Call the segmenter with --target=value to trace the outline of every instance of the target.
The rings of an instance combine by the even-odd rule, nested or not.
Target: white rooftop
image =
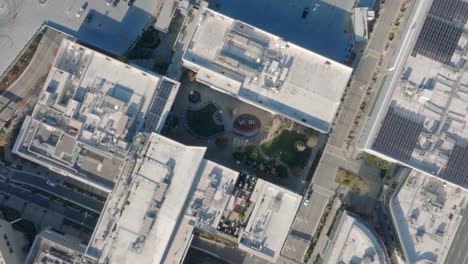
[[[183,58],[184,66],[197,72],[197,80],[229,94],[233,95],[270,111],[281,114],[324,132],[328,132],[344,90],[352,73],[352,69],[344,65],[285,41],[278,37],[239,21],[230,18],[209,9],[204,9],[196,30]]]
[[[183,250],[188,247],[190,240],[181,241],[176,238],[181,230],[190,229],[186,233],[191,234],[191,228],[184,219],[185,211],[189,200],[199,179],[198,168],[201,164],[206,148],[186,146],[154,133],[150,137],[144,157],[137,163],[133,180],[128,186],[125,181],[120,182],[108,200],[99,221],[87,250],[87,255],[102,262],[107,260],[111,263],[160,263],[174,259],[170,252],[177,253],[179,248]],[[177,258],[184,258],[183,254]],[[182,243],[177,245],[173,243]]]
[[[165,77],[152,74],[126,64],[66,39],[61,44],[53,65],[46,80],[33,113],[24,123],[14,148],[15,153],[65,175],[71,176],[87,183],[98,181],[97,185],[109,191],[122,170],[125,160],[138,132],[143,129],[147,131],[160,131],[177,92],[179,84]]]
[[[397,227],[400,231],[401,236],[399,241],[403,240],[402,246],[405,247],[409,263],[443,263],[446,257],[459,226],[462,217],[459,213],[466,208],[467,191],[453,184],[445,182],[435,177],[413,170],[393,201],[394,215],[397,221]]]
[[[210,233],[215,233],[219,222],[224,211],[232,195],[239,172],[230,169],[208,160],[203,160],[203,161],[199,170],[200,180],[193,198],[192,197],[192,202],[187,214],[194,218],[196,227]]]
[[[332,242],[328,244],[329,247],[324,258],[324,263],[366,263],[385,264],[386,262],[385,248],[377,236],[365,223],[349,214],[345,211],[341,216],[341,218],[335,233],[336,234]]]
[[[355,41],[358,42],[365,42],[367,41],[369,36],[368,27],[368,8],[366,7],[355,7],[354,9],[353,7],[353,12],[351,18],[352,18],[353,26]]]
[[[435,0],[431,6],[423,3],[414,8],[414,15],[409,23],[404,40],[405,44],[397,57],[402,60],[390,67],[389,74],[370,118],[360,140],[363,149],[386,158],[464,186],[468,186],[468,147],[467,107],[468,93],[468,36],[463,32],[468,29],[467,14],[463,11],[468,5],[467,1],[454,0],[452,5],[459,4],[462,8],[451,8],[451,5],[439,0]]]
[[[298,209],[301,202],[301,196],[274,184],[258,179],[250,200],[255,204],[246,227],[239,239],[239,248],[252,254],[272,262],[276,262],[278,260],[280,253]]]

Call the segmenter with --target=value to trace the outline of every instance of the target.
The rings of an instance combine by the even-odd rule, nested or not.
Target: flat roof
[[[49,73],[32,114],[24,123],[14,149],[15,153],[65,175],[74,177],[88,183],[93,182],[110,192],[115,180],[120,176],[129,152],[133,145],[139,131],[160,131],[177,92],[179,83],[159,75],[155,75],[137,68],[133,67],[71,41],[63,39],[53,65]]]
[[[351,18],[353,23],[354,37],[356,42],[365,42],[367,41],[369,36],[368,27],[368,8],[366,7],[355,7],[354,9],[353,7],[353,12]]]
[[[386,259],[385,248],[379,237],[376,234],[366,223],[350,214],[346,211],[344,211],[341,216],[340,220],[337,224],[337,228],[334,232],[335,236],[331,238],[332,242],[328,244],[324,258],[324,263],[376,263],[383,264],[387,263]]]
[[[337,110],[344,90],[352,73],[352,69],[342,64],[302,48],[245,23],[230,18],[209,9],[203,9],[199,20],[192,23],[198,23],[192,39],[183,57],[184,66],[197,72],[197,80],[232,95],[263,108],[286,116],[323,132],[328,132]]]
[[[231,198],[239,172],[230,169],[209,160],[203,160],[199,172],[200,181],[198,184],[197,189],[192,199],[191,205],[187,213],[189,215],[193,217],[195,221],[195,227],[210,233],[215,233],[217,229],[220,220]]]
[[[286,189],[260,179],[259,178],[250,199],[255,204],[246,227],[239,238],[239,248],[249,253],[269,261],[274,262],[278,260],[280,253],[301,202],[301,196]]]
[[[208,0],[210,8],[232,18],[245,22],[253,26],[278,36],[290,42],[322,55],[330,58],[339,62],[345,62],[350,54],[353,44],[352,31],[350,25],[350,18],[353,8],[358,1],[328,0],[299,0],[289,1],[286,3],[282,0],[257,0],[253,1],[247,0]]]
[[[46,229],[36,236],[26,259],[25,263],[78,263],[76,264],[86,263],[84,256],[86,245],[83,241],[81,241],[74,237],[48,229]]]
[[[173,259],[169,252],[178,252],[170,249],[173,247],[185,249],[191,241],[182,241],[175,239],[179,231],[188,227],[191,235],[190,226],[182,225],[189,200],[199,180],[198,169],[202,162],[206,148],[185,146],[155,133],[151,133],[144,156],[137,163],[132,182],[128,184],[123,180],[109,197],[87,250],[87,256],[102,261],[107,260],[111,263],[161,263],[168,259]],[[181,245],[173,245],[176,241]],[[184,254],[178,257],[183,258]]]
[[[389,80],[394,81],[383,88],[371,117],[361,139],[364,149],[374,152],[406,165],[464,186],[468,186],[468,129],[466,125],[468,93],[467,53],[468,36],[462,32],[468,27],[468,3],[461,0],[434,0],[423,17],[411,18],[421,20],[419,34],[411,34],[416,21],[409,31],[410,36],[404,36],[405,40],[414,41],[406,47],[407,57]]]
[[[456,233],[458,232],[462,218],[461,213],[466,209],[467,191],[453,184],[445,182],[435,177],[413,170],[393,200],[392,204],[394,213],[393,215],[401,243],[408,255],[406,260],[410,263],[444,263]]]

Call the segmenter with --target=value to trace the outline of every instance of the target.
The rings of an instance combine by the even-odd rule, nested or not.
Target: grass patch
[[[336,182],[349,188],[352,192],[359,193],[367,193],[369,190],[369,186],[368,182],[364,180],[363,176],[356,175],[342,169],[339,169],[336,178]]]
[[[304,160],[307,155],[308,151],[300,152],[296,150],[295,145],[297,141],[306,141],[306,136],[296,131],[284,129],[280,130],[277,136],[271,140],[261,145],[262,150],[269,156],[274,159],[278,159],[282,161],[287,164],[291,168],[302,167]]]
[[[365,158],[365,160],[369,163],[374,164],[380,168],[380,169],[384,170],[388,170],[392,168],[393,166],[393,164],[392,163],[381,159],[375,156],[368,154]]]
[[[213,103],[210,103],[198,110],[191,110],[187,109],[185,113],[186,122],[190,130],[199,136],[204,137],[211,137],[215,136],[224,132],[224,125],[219,125],[215,123],[213,119],[213,115],[219,110]]]

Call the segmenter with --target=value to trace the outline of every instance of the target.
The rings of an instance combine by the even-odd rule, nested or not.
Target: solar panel
[[[156,96],[161,98],[168,99],[169,96],[172,90],[175,85],[174,83],[166,81],[163,81],[157,92],[157,94]]]
[[[444,178],[455,183],[460,184],[468,184],[468,146],[466,145],[463,146],[457,143],[453,149],[448,161],[447,165],[444,171],[441,175]]]
[[[455,50],[458,42],[463,32],[464,28],[463,28],[468,18],[468,3],[461,0],[435,0],[431,6],[429,13],[427,16],[417,40],[416,44],[412,52],[412,56],[419,54],[444,64],[448,65]]]
[[[467,20],[468,16],[468,3],[462,0],[435,0],[431,6],[429,13],[431,15],[447,21],[454,21],[452,20],[458,21],[463,24],[465,24]]]
[[[413,116],[417,118],[411,118],[395,111],[394,107],[390,107],[386,115],[379,132],[372,147],[392,157],[402,160],[409,160],[414,149],[417,143],[418,138],[423,128],[423,118],[415,115]],[[409,111],[407,114],[412,115]]]
[[[158,123],[163,113],[167,100],[173,89],[176,84],[165,80],[164,79],[157,91],[155,99],[153,101],[149,111],[146,116],[145,124],[144,125],[147,130],[153,131]]]

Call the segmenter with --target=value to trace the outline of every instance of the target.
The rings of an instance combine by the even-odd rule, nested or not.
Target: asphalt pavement
[[[44,209],[52,211],[64,216],[67,219],[76,223],[77,224],[85,226],[93,230],[98,220],[99,214],[88,214],[85,212],[72,208],[65,206],[59,202],[51,199],[42,195],[38,193],[34,193],[28,189],[20,187],[0,179],[0,192],[8,195],[17,197],[23,200],[27,203],[35,204]]]
[[[57,184],[54,186],[47,184],[47,179],[40,177],[35,176],[27,173],[16,171],[11,173],[10,174],[10,181],[27,185],[43,191],[84,208],[94,212],[100,214],[103,208],[104,203],[93,198],[87,195],[82,194],[72,190],[59,184]]]
[[[355,117],[360,109],[361,103],[365,95],[368,85],[372,81],[373,73],[380,63],[381,57],[384,53],[386,44],[388,41],[388,35],[400,10],[402,2],[401,0],[393,0],[391,1],[386,1],[385,7],[381,11],[381,15],[375,27],[368,45],[364,52],[358,67],[354,73],[352,81],[338,116],[335,122],[336,124],[330,136],[312,180],[311,186],[313,193],[308,206],[301,205],[298,212],[291,231],[283,248],[282,255],[294,260],[302,262],[306,251],[310,243],[310,238],[314,235],[322,214],[326,205],[338,186],[335,179],[338,168],[343,166],[352,167],[356,165],[354,161],[349,161],[345,155],[344,144],[353,125]]]
[[[288,236],[281,253],[283,256],[298,262],[303,262],[306,253],[316,229],[323,211],[328,203],[328,199],[329,198],[316,191],[311,194],[309,205],[301,204]]]
[[[354,73],[352,82],[339,115],[335,122],[336,124],[330,136],[329,143],[338,148],[343,148],[344,143],[353,125],[354,120],[360,109],[361,103],[374,72],[378,68],[380,61],[380,57],[384,55],[386,45],[389,39],[388,37],[390,32],[399,13],[402,4],[402,0],[394,0],[390,1],[386,1],[384,8],[373,31],[372,35],[367,47],[364,52],[358,67]]]
[[[462,214],[462,219],[456,233],[446,258],[444,262],[446,264],[468,264],[468,252],[467,248],[468,242],[468,208],[465,208]]]

